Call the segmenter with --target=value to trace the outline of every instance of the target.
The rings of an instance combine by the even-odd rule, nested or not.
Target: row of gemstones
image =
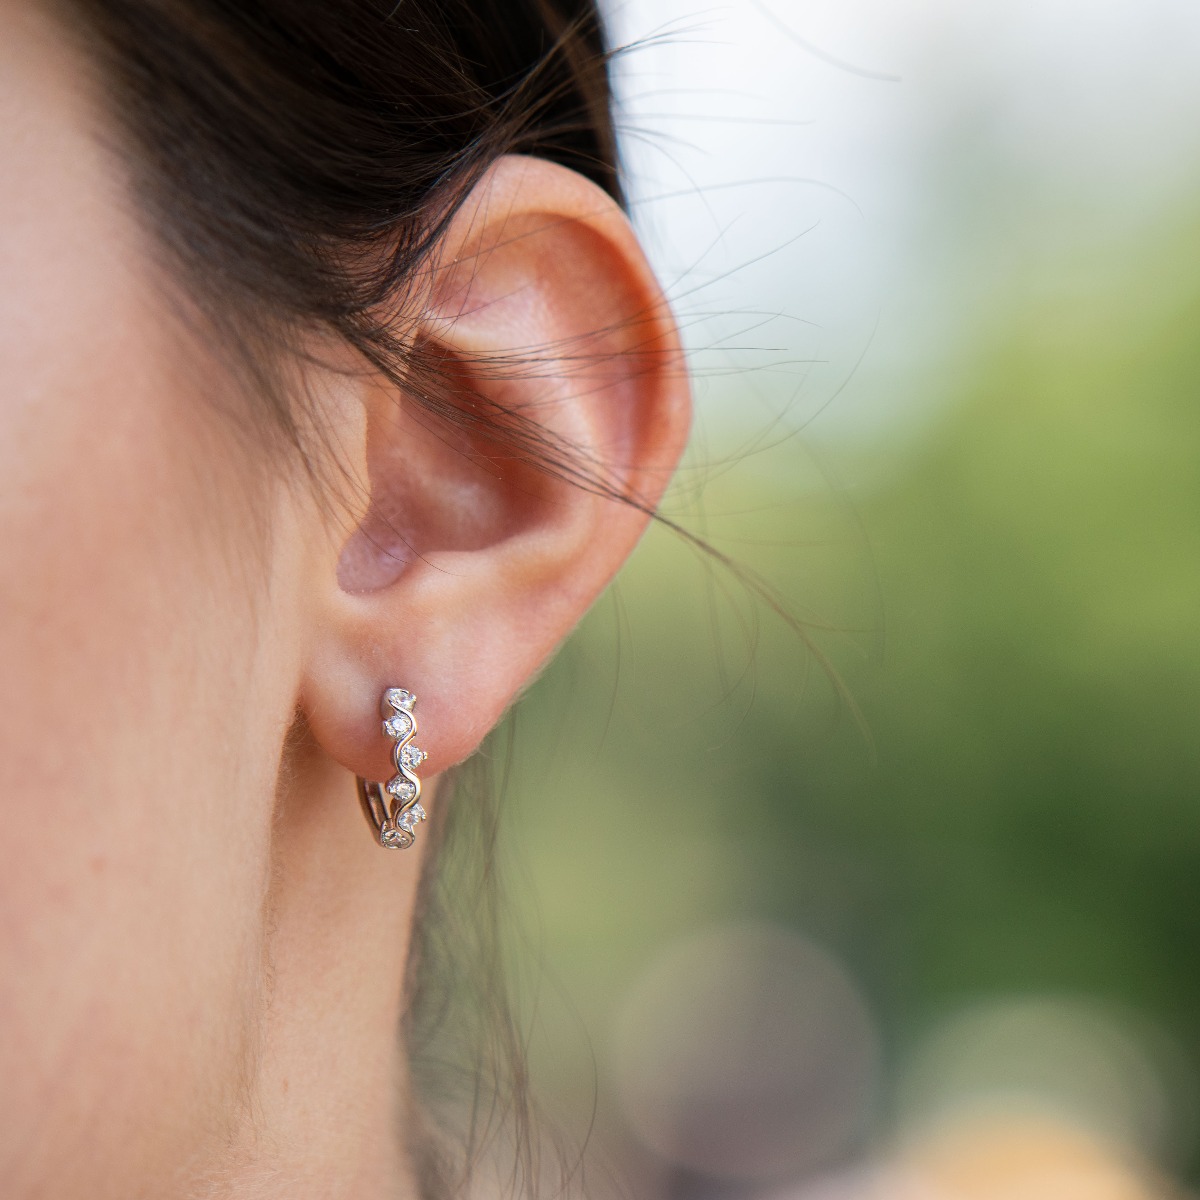
[[[409,736],[413,728],[412,708],[417,697],[405,689],[391,687],[385,694],[385,700],[396,711],[383,721],[383,728],[386,735],[399,740]],[[385,786],[387,791],[403,804],[412,801],[417,794],[417,784],[398,773]],[[418,802],[396,817],[396,826],[408,833],[412,833],[417,822],[426,819],[426,813]],[[425,760],[426,754],[415,745],[405,745],[400,750],[400,763],[405,770],[413,771]]]

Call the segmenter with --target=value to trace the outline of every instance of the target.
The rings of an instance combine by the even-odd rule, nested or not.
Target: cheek
[[[124,1163],[143,1184],[206,1126],[218,1138],[253,1055],[272,784],[289,707],[288,617],[263,607],[272,566],[251,467],[196,390],[206,371],[193,370],[149,286],[130,266],[141,259],[116,207],[96,187],[82,142],[63,162],[24,154],[21,192],[0,182],[0,818],[0,1179],[59,1181],[58,1194],[100,1194],[75,1178],[118,1178]]]
[[[71,346],[58,347],[58,368],[38,401],[53,399],[57,412],[0,435],[0,709],[5,715],[0,735],[0,1017],[5,1095],[34,1103],[0,1119],[1,1136],[29,1146],[19,1121],[26,1113],[44,1134],[46,1113],[70,1114],[71,1123],[128,1122],[129,1130],[109,1131],[105,1144],[142,1136],[146,1108],[197,1118],[224,1105],[223,1089],[251,1048],[242,1041],[254,1009],[272,764],[279,762],[278,721],[256,713],[251,699],[271,696],[270,675],[287,672],[256,600],[264,589],[251,575],[261,555],[236,515],[251,508],[243,487],[191,418],[174,405],[179,383],[148,369],[153,338],[117,316],[80,366]],[[22,382],[2,373],[0,392],[19,396]],[[186,1094],[187,1102],[161,1094],[164,1087]]]

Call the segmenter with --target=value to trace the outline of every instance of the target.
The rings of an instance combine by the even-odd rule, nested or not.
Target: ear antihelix
[[[358,793],[364,813],[381,846],[388,849],[405,849],[414,845],[416,825],[427,818],[420,801],[421,781],[414,771],[427,756],[413,741],[418,729],[415,713],[416,696],[405,688],[389,687],[383,691],[380,703],[383,735],[393,740],[392,759],[397,773],[385,783],[357,778]]]

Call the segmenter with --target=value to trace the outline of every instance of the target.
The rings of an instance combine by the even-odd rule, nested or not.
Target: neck
[[[424,841],[405,851],[385,850],[375,843],[358,808],[353,777],[309,744],[299,748],[274,822],[272,870],[262,921],[263,949],[255,1052],[228,1155],[211,1176],[207,1196],[246,1200],[319,1200],[416,1197],[418,1193],[404,1135],[411,1103],[406,1059],[400,1037],[405,998],[404,979]]]

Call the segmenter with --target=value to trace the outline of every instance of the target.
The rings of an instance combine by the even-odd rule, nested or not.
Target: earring
[[[427,755],[411,742],[418,730],[413,710],[417,697],[406,689],[390,687],[383,692],[380,708],[383,719],[383,734],[395,741],[391,754],[397,774],[384,785],[357,777],[358,794],[365,814],[384,848],[403,849],[413,845],[417,823],[426,819],[425,811],[419,802],[421,782],[414,772]]]

